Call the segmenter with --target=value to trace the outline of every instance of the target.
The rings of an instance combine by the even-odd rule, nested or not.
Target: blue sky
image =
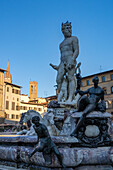
[[[101,71],[105,71],[113,69],[113,0],[0,0],[0,68],[6,69],[8,61],[9,60],[11,74],[12,74],[13,83],[17,84],[22,86],[22,93],[29,94],[29,82],[34,80],[38,82],[38,97],[44,97],[55,94],[56,72],[49,65],[50,62],[54,64],[59,64],[60,60],[60,56],[59,45],[64,38],[61,31],[61,23],[67,21],[67,20],[72,22],[72,34],[78,37],[79,41],[79,46],[80,50],[77,62],[82,62],[81,70],[82,72],[82,76],[93,74],[100,72],[100,65],[101,67]]]

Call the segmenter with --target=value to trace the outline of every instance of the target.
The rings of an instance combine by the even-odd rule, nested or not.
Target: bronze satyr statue
[[[40,123],[40,119],[39,116],[34,116],[32,119],[32,123],[34,124],[33,126],[38,138],[38,143],[36,147],[32,153],[28,155],[29,159],[38,151],[38,152],[42,152],[45,160],[46,164],[49,165],[52,163],[52,152],[54,152],[57,157],[59,161],[63,168],[64,167],[65,167],[62,161],[62,157],[56,146],[52,140],[48,131],[47,127],[43,124]]]
[[[76,73],[77,83],[77,87],[75,93],[75,97],[80,89],[81,85],[81,80],[82,78],[79,72],[77,75]]]
[[[97,76],[95,76],[92,80],[94,84],[94,87],[92,87],[86,90],[87,91],[82,91],[78,89],[77,90],[78,93],[82,96],[79,103],[78,110],[76,111],[80,112],[83,111],[83,114],[80,119],[75,129],[71,134],[71,136],[75,136],[76,138],[77,134],[77,133],[83,122],[88,114],[93,111],[96,110],[103,112],[105,112],[106,108],[105,106],[104,95],[104,90],[100,87],[98,85],[99,80]],[[88,94],[89,96],[89,97],[84,95],[84,94]],[[101,102],[98,101],[102,100],[101,101]]]

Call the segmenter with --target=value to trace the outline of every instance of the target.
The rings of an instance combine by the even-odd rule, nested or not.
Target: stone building
[[[4,101],[4,72],[6,71],[0,68],[0,123],[4,120],[5,116],[5,115],[4,112],[5,114]]]
[[[93,86],[92,78],[96,75],[98,76],[99,80],[99,86],[104,89],[105,97],[105,99],[107,111],[108,112],[113,114],[113,70],[110,70],[106,71],[95,74],[83,77],[82,79],[81,86],[81,90],[83,90],[84,91]]]
[[[21,114],[28,111],[29,110],[34,110],[40,113],[41,114],[46,111],[48,111],[44,109],[44,104],[38,104],[34,102],[35,103],[31,102],[33,103],[29,102],[21,102],[20,107],[20,112]]]
[[[20,118],[20,108],[19,110],[20,104],[20,96],[21,86],[16,85],[11,83],[5,82],[4,81],[5,91],[5,107],[6,119],[9,119],[14,121],[18,121]]]
[[[25,95],[26,94],[21,94],[20,99],[21,102],[29,102],[30,99],[28,95],[27,94]]]
[[[20,98],[21,90],[21,86],[17,85],[12,83],[12,80],[9,66],[9,62],[8,61],[7,69],[5,74],[4,85],[4,89],[5,105],[5,109],[6,119],[15,121],[19,121],[20,119]]]
[[[34,110],[40,113],[41,114],[47,111],[47,103],[45,99],[43,98],[37,98],[33,100],[30,100],[30,96],[29,98],[28,95],[21,94],[23,95],[21,95],[20,106],[20,112],[21,114],[28,111],[29,110]]]
[[[30,98],[28,95],[22,94],[21,93],[21,86],[17,85],[12,83],[12,77],[10,72],[9,61],[7,65],[6,73],[4,75],[5,70],[1,69],[0,70],[0,124],[2,119],[6,118],[6,123],[16,122],[20,121],[21,114],[28,111],[29,110],[34,110],[42,114],[47,111],[47,103],[46,99],[41,97],[39,99],[37,96],[37,86],[39,84],[35,81],[31,81],[29,82],[30,92]]]
[[[45,99],[43,98],[37,98],[37,87],[38,83],[35,81],[31,81],[29,82],[30,92],[30,98],[28,95],[22,94],[21,93],[21,86],[17,85],[12,83],[12,79],[10,71],[9,62],[8,63],[7,68],[4,80],[4,89],[5,103],[5,107],[6,119],[9,120],[15,121],[19,121],[22,113],[27,112],[29,110],[34,110],[40,113],[41,114],[47,111],[47,103]]]
[[[47,112],[47,103],[46,99],[41,97],[37,97],[37,93],[38,89],[37,91],[38,82],[37,82],[33,80],[34,81],[30,81],[29,83],[30,95],[29,102],[24,102],[26,101],[22,102],[20,102],[26,105],[25,107],[26,109],[24,110],[28,109],[26,110],[34,110],[40,113],[41,114],[45,112]]]

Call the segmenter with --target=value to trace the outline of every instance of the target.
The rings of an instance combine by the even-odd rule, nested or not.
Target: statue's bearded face
[[[63,33],[65,37],[71,37],[72,33],[72,30],[70,25],[66,25],[66,24],[62,26],[62,33]]]

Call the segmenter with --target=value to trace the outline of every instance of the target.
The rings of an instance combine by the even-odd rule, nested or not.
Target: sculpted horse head
[[[36,135],[32,125],[33,125],[32,122],[32,117],[37,116],[39,116],[40,117],[40,121],[41,123],[46,125],[49,131],[50,135],[54,136],[59,134],[59,130],[57,128],[54,123],[54,114],[52,109],[48,109],[50,110],[45,114],[43,118],[41,116],[40,113],[37,112],[33,110],[29,110],[26,112],[22,114],[20,122],[21,121],[23,123],[27,123],[28,126],[28,121],[30,124],[31,125],[27,127],[30,127],[30,129],[26,135]]]
[[[28,110],[25,114],[23,121],[23,123],[27,123],[29,120],[32,124],[32,117],[37,116],[41,117],[40,118],[40,122],[43,122],[43,120],[39,112],[37,112],[33,110]]]
[[[54,117],[53,110],[52,109],[48,109],[50,110],[45,114],[43,118],[45,121],[47,125],[54,125]]]

